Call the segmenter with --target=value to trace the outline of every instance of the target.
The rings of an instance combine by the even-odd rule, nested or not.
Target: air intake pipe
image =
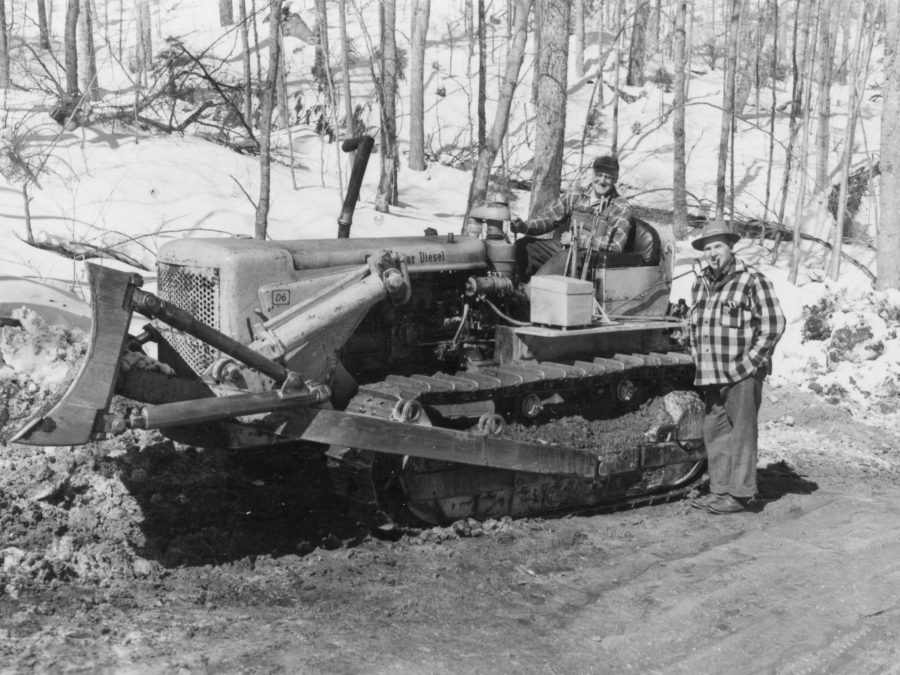
[[[338,238],[349,238],[353,215],[359,196],[361,186],[367,165],[374,143],[374,138],[370,136],[362,136],[345,140],[342,144],[342,150],[348,153],[356,151],[356,156],[349,180],[341,212],[338,218]]]

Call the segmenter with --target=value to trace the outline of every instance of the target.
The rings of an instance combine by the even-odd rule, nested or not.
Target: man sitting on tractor
[[[565,274],[571,270],[581,271],[586,260],[590,262],[592,255],[600,251],[616,253],[624,251],[633,227],[632,210],[628,203],[616,190],[619,168],[618,159],[604,154],[593,161],[593,180],[587,189],[567,193],[550,204],[539,216],[526,220],[516,218],[511,221],[510,231],[527,235],[515,242],[515,255],[519,281],[524,283],[534,274]],[[572,255],[563,248],[567,245],[573,246]]]

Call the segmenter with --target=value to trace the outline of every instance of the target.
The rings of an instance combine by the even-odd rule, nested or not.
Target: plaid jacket
[[[690,316],[690,347],[696,366],[695,385],[727,384],[745,379],[765,365],[771,373],[771,355],[785,328],[785,319],[771,283],[765,276],[735,257],[718,280],[714,280],[708,266],[694,281],[691,293],[692,305]]]
[[[562,233],[568,229],[572,220],[576,219],[581,225],[582,240],[594,236],[593,250],[606,249],[608,234],[614,226],[612,241],[608,245],[609,252],[622,252],[625,248],[633,225],[631,208],[627,201],[613,188],[608,198],[592,203],[592,192],[589,187],[586,191],[568,192],[547,206],[541,214],[524,222],[526,228],[524,234],[531,236],[540,236],[553,232],[553,239],[559,240]]]

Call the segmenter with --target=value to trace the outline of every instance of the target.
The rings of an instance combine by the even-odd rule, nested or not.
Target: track
[[[674,353],[622,354],[586,361],[513,363],[451,374],[389,376],[383,381],[362,386],[345,411],[410,424],[467,430],[492,437],[544,443],[548,454],[560,447],[589,456],[598,468],[595,476],[508,470],[416,457],[417,447],[409,447],[407,458],[348,446],[332,446],[328,452],[335,491],[366,508],[396,516],[409,512],[425,522],[440,523],[462,518],[520,517],[574,511],[594,511],[634,506],[683,496],[701,477],[706,460],[702,444],[702,402],[692,389],[693,363],[687,354]]]

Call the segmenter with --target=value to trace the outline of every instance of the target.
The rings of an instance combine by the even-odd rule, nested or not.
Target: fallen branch
[[[68,242],[35,242],[26,242],[32,247],[53,252],[69,258],[84,260],[100,258],[109,258],[145,271],[151,271],[148,267],[129,256],[106,247],[100,247],[82,243]]]
[[[737,230],[743,234],[755,237],[770,238],[776,240],[776,245],[782,241],[790,241],[793,237],[793,231],[781,225],[766,222],[766,221],[756,220],[737,224]],[[860,261],[847,254],[842,249],[840,257],[856,267],[861,271],[874,283],[877,276]],[[813,235],[801,232],[799,238],[819,244],[830,251],[834,248],[831,243]]]

